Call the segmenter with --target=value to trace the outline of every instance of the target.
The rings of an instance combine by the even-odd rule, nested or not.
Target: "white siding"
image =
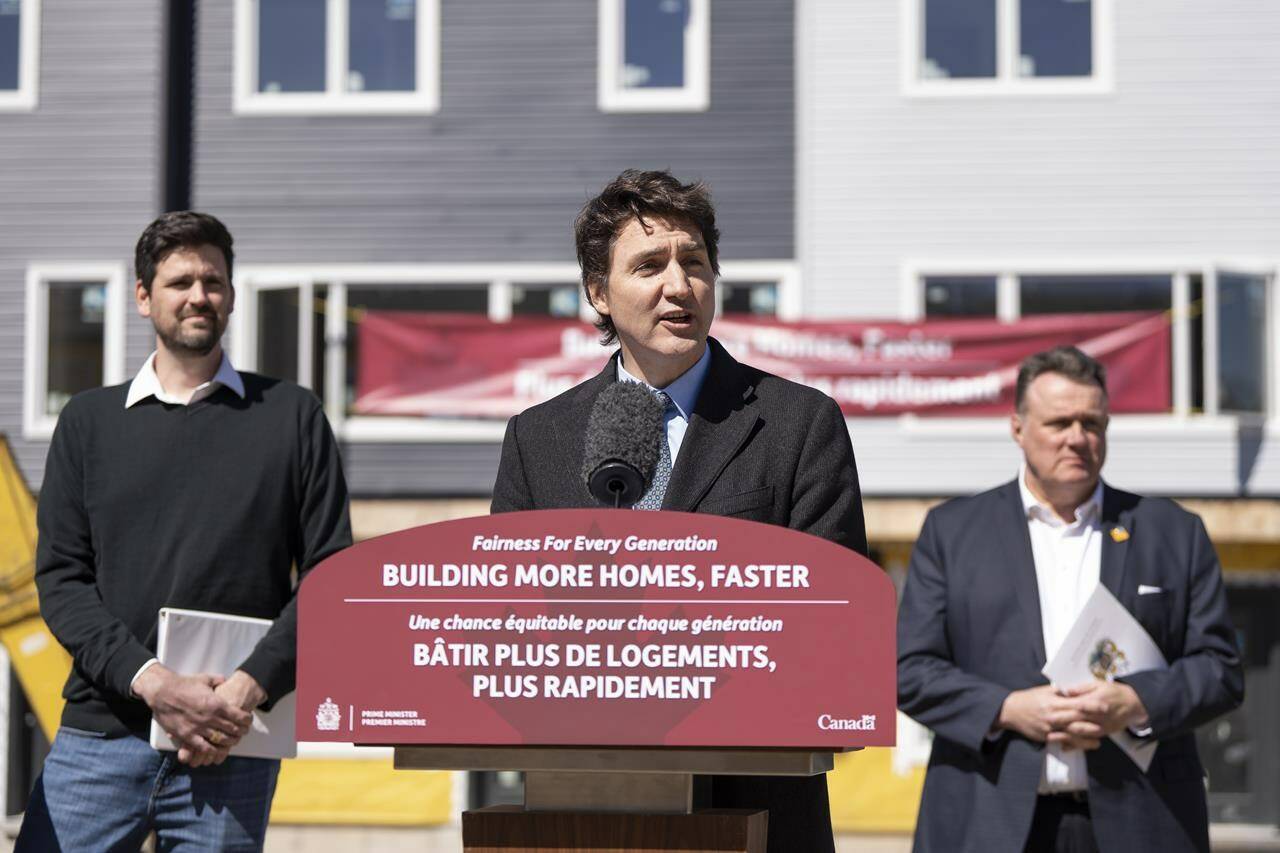
[[[1280,51],[1280,5],[1268,0],[1118,0],[1113,10],[1114,91],[1104,94],[1027,94],[956,97],[912,97],[902,91],[905,0],[877,3],[810,0],[798,6],[797,247],[804,274],[804,312],[815,317],[897,318],[908,303],[904,271],[911,262],[1058,261],[1128,262],[1280,258]],[[1232,421],[1179,430],[1173,422],[1160,427],[1130,426],[1133,443],[1115,434],[1108,473],[1119,485],[1181,494],[1223,494],[1241,491],[1241,473],[1254,493],[1280,493],[1280,463],[1265,445],[1255,466]],[[986,444],[943,429],[924,439],[894,420],[854,438],[861,457],[884,461],[884,471],[864,461],[867,492],[949,493],[973,490],[1006,475],[1011,451],[1007,437]]]

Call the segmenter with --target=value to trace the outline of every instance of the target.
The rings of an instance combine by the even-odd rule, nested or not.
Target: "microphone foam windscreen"
[[[658,441],[662,434],[664,406],[661,400],[645,386],[637,382],[617,381],[604,390],[597,398],[586,426],[583,477],[588,480],[600,465],[611,460],[623,462],[635,468],[647,484],[651,482],[659,457]]]

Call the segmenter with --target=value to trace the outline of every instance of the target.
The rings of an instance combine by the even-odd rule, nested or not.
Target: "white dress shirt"
[[[1101,515],[1102,485],[1100,481],[1089,499],[1077,508],[1072,523],[1063,522],[1052,509],[1040,503],[1026,485],[1025,464],[1019,474],[1018,481],[1029,530],[1038,588],[1042,630],[1047,661],[1053,658],[1100,579],[1102,539]],[[1080,750],[1065,750],[1058,744],[1048,744],[1046,748],[1038,792],[1042,794],[1087,790],[1088,781],[1085,753]]]
[[[661,391],[667,394],[674,404],[674,410],[669,407],[665,415],[665,429],[673,467],[678,456],[693,408],[709,368],[710,348],[706,346],[700,359],[684,373],[664,388],[658,389],[630,374],[623,365],[622,357],[617,362],[617,381],[627,381],[643,384],[655,391]]]
[[[155,396],[160,402],[172,405],[189,405],[204,399],[216,391],[219,387],[226,386],[242,399],[246,396],[242,379],[232,366],[224,349],[218,369],[212,378],[196,387],[188,400],[166,392],[154,370],[155,351],[149,356],[130,384],[125,403],[127,409],[148,397]]]
[[[126,397],[125,408],[130,408],[149,397],[153,396],[161,402],[171,405],[190,405],[208,397],[221,387],[226,386],[242,399],[246,396],[243,382],[239,374],[232,366],[224,349],[220,364],[213,378],[197,386],[187,400],[171,394],[164,389],[154,369],[155,351],[148,357],[130,384]],[[131,690],[136,681],[149,667],[158,662],[157,658],[152,657],[139,668],[130,681]]]

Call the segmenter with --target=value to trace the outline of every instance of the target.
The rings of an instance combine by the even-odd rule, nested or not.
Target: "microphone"
[[[582,474],[592,495],[604,505],[618,508],[631,506],[640,500],[651,481],[658,463],[665,407],[657,396],[639,382],[617,381],[604,390],[597,398],[587,423]]]

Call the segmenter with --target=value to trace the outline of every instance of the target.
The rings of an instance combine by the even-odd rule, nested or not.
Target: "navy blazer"
[[[898,622],[900,708],[936,733],[915,834],[916,851],[1021,851],[1030,833],[1044,747],[1007,730],[994,740],[986,737],[1010,691],[1048,683],[1041,671],[1046,659],[1030,536],[1017,480],[985,493],[949,501],[928,513],[911,560]],[[1100,852],[1209,851],[1204,777],[1193,734],[1194,728],[1242,703],[1244,683],[1235,634],[1229,620],[1219,563],[1200,519],[1167,499],[1147,498],[1103,486],[1101,581],[1138,620],[1162,650],[1170,669],[1132,674],[1122,679],[1136,690],[1150,716],[1153,737],[1161,741],[1148,772],[1144,774],[1109,740],[1087,755],[1090,812]],[[1160,591],[1138,596],[1139,585]]]
[[[662,509],[730,516],[789,527],[828,539],[866,555],[867,545],[857,474],[849,434],[836,402],[815,390],[738,363],[712,338],[711,362],[672,471]],[[511,419],[507,429],[491,508],[493,512],[597,506],[581,475],[585,427],[597,395],[616,380],[616,355],[597,376]],[[825,776],[808,777],[711,777],[710,805],[717,808],[769,809],[769,853],[830,853],[834,851]]]

